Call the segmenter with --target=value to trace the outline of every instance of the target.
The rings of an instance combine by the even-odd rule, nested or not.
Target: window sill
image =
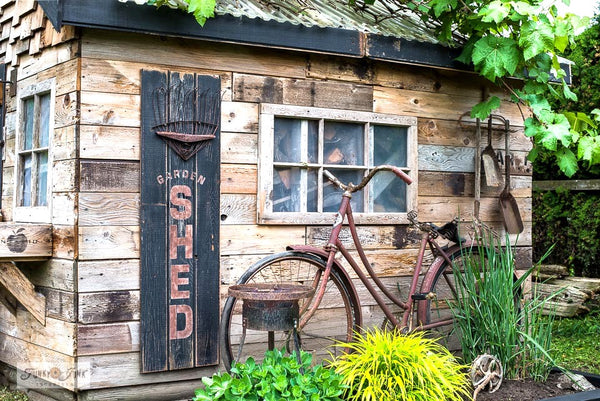
[[[0,222],[0,261],[21,261],[44,260],[49,259],[52,255],[52,224],[37,224],[6,222]]]

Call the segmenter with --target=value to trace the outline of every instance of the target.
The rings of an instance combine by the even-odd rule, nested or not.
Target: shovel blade
[[[504,226],[508,234],[518,234],[522,232],[524,228],[523,223],[518,207],[516,200],[509,192],[503,192],[500,197],[500,208],[503,219]]]
[[[482,160],[484,169],[486,184],[491,187],[496,187],[500,186],[502,181],[497,160],[495,156],[485,152],[482,155]]]

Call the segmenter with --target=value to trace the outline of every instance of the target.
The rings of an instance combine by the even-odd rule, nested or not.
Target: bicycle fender
[[[356,301],[357,307],[356,313],[358,314],[356,321],[359,323],[358,326],[362,326],[362,312],[359,298],[355,287],[347,271],[341,265],[337,259],[334,259],[333,263],[333,267],[345,282],[346,286],[351,293],[349,295],[353,297]],[[303,252],[315,255],[322,259],[326,262],[330,254],[325,249],[309,245],[288,245],[285,250]]]

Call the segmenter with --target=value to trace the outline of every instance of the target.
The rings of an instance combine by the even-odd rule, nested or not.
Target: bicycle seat
[[[465,241],[465,239],[459,236],[458,227],[456,220],[452,220],[452,221],[445,224],[441,227],[436,226],[432,225],[437,233],[444,238],[449,240],[455,243],[459,244]]]

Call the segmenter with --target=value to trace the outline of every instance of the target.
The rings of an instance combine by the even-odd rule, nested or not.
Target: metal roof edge
[[[42,7],[56,28],[63,25],[153,34],[268,47],[354,57],[364,57],[382,60],[465,70],[473,70],[455,61],[456,55],[446,47],[425,42],[403,40],[404,39],[337,28],[310,27],[255,18],[220,15],[209,19],[202,28],[191,15],[165,7],[159,8],[138,6],[134,3],[124,3],[116,1],[102,2],[95,0],[47,0]]]

